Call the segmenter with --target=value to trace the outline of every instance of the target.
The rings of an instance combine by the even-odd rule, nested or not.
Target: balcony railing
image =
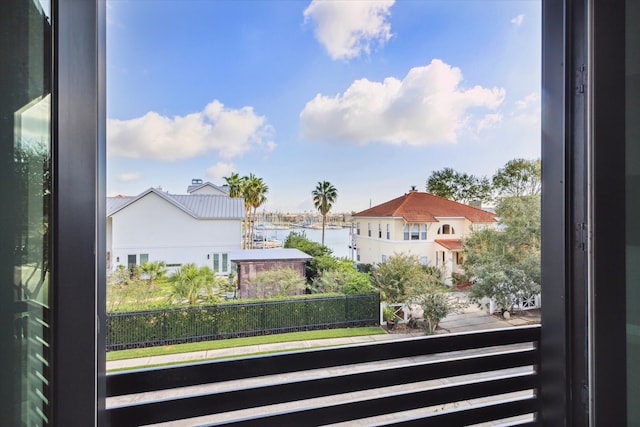
[[[358,425],[449,426],[479,424],[489,422],[505,425],[537,425],[539,377],[537,373],[540,325],[387,341],[380,343],[281,353],[107,374],[107,416],[113,426],[138,426],[179,420],[171,425],[212,425],[301,426],[353,423],[360,420]]]

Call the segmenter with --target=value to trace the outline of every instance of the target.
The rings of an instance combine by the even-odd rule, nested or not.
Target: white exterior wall
[[[112,270],[119,265],[127,266],[128,255],[136,255],[139,264],[139,254],[149,254],[149,261],[163,261],[167,264],[177,264],[194,263],[201,266],[207,265],[213,267],[213,253],[227,253],[233,250],[241,249],[241,219],[211,219],[207,220],[197,219],[154,193],[150,193],[111,216],[107,226],[107,235],[108,249],[111,253],[111,265],[107,267]]]
[[[212,195],[228,195],[228,194],[224,192],[210,186],[207,185],[200,188],[191,192],[190,194]]]

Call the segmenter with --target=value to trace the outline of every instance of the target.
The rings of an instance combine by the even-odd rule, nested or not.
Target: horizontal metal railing
[[[184,419],[184,425],[211,425],[300,426],[333,424],[357,420],[366,425],[467,425],[522,416],[517,425],[535,425],[537,411],[539,325],[446,335],[439,335],[315,350],[300,351],[115,373],[107,375],[107,416],[113,426],[137,426]]]

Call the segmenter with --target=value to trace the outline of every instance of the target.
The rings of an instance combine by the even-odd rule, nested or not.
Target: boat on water
[[[267,223],[262,223],[257,225],[256,226],[256,230],[286,230],[290,229],[290,227],[285,225],[279,225]]]

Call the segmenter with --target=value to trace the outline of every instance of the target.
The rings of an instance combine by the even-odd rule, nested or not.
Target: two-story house
[[[463,262],[462,241],[472,230],[495,226],[496,218],[494,213],[413,189],[402,196],[352,215],[355,222],[355,243],[358,263],[370,264],[381,263],[394,254],[403,254],[417,256],[422,264],[435,266],[443,269],[446,278],[453,272],[459,272]]]

